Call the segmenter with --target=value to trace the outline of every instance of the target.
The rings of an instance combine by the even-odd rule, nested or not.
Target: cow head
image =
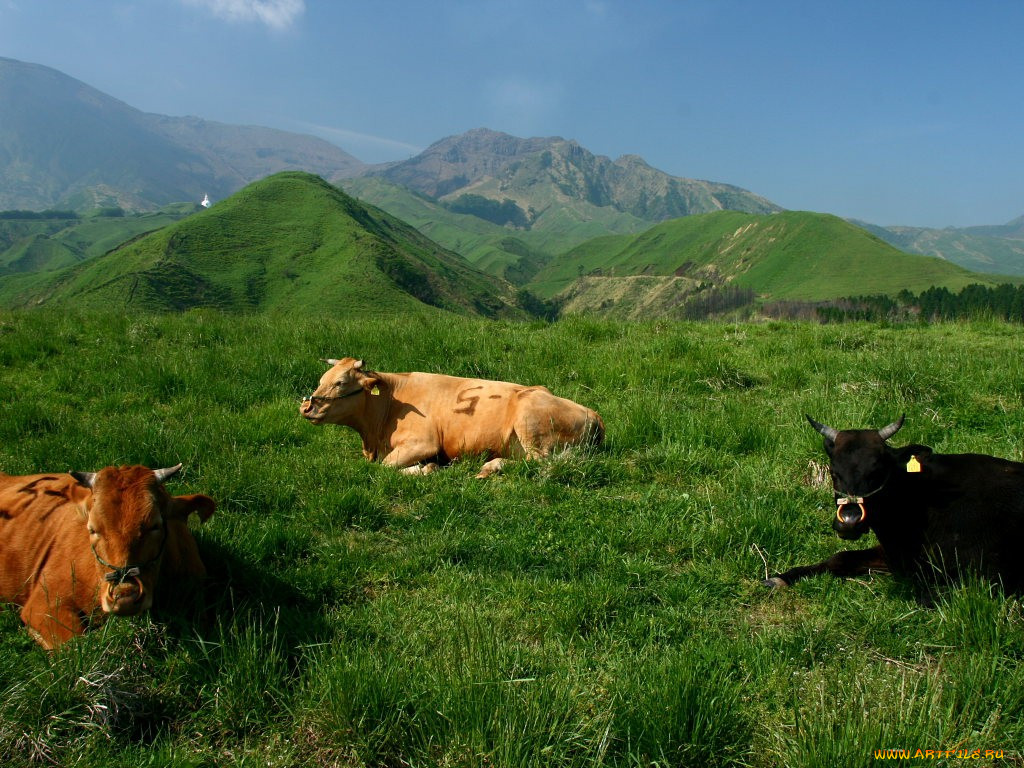
[[[318,386],[312,395],[304,398],[300,408],[300,415],[314,424],[331,423],[342,423],[361,399],[359,396],[368,392],[375,392],[379,379],[371,373],[363,370],[363,361],[352,358],[344,358],[339,360],[333,359],[324,360],[332,367],[321,378]]]
[[[839,431],[806,417],[810,423],[824,438],[824,448],[830,460],[830,470],[836,503],[836,514],[832,528],[842,539],[857,539],[869,529],[871,523],[864,501],[883,489],[898,466],[898,460],[886,441],[902,427],[905,415],[880,430],[867,429]]]
[[[204,521],[212,515],[215,507],[213,500],[203,495],[171,497],[163,484],[180,471],[182,464],[170,468],[154,470],[141,466],[108,467],[94,473],[71,472],[72,477],[92,491],[85,503],[85,514],[92,553],[104,575],[100,593],[101,608],[106,613],[118,615],[135,615],[151,608],[162,559],[168,547],[169,525],[181,525],[193,511]]]

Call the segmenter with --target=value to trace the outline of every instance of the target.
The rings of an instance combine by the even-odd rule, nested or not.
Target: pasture
[[[1024,611],[984,582],[944,589],[935,608],[921,608],[907,586],[883,575],[845,582],[820,577],[774,593],[759,585],[765,575],[848,548],[831,533],[832,499],[819,438],[802,414],[838,427],[883,426],[905,411],[908,421],[893,443],[922,442],[944,452],[978,451],[1018,460],[1024,458],[1024,337],[1019,326],[980,323],[918,326],[674,323],[628,324],[581,319],[525,324],[426,315],[331,317],[231,316],[206,311],[140,317],[43,311],[0,314],[0,470],[11,474],[96,469],[109,464],[186,465],[172,493],[209,493],[218,511],[196,534],[211,576],[202,594],[169,594],[151,616],[116,620],[49,655],[35,646],[12,609],[0,610],[0,761],[6,766],[852,766],[961,764],[960,756],[980,750],[972,765],[1021,765],[1024,740]],[[608,428],[604,448],[539,464],[512,463],[502,476],[475,481],[481,459],[424,477],[405,476],[362,459],[355,432],[303,423],[296,410],[324,370],[317,358],[349,355],[385,371],[421,370],[535,383],[598,410]],[[922,750],[922,758],[880,759],[875,750]]]

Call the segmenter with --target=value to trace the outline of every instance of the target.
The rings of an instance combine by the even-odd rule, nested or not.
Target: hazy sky
[[[146,112],[268,126],[320,135],[367,163],[408,158],[443,137],[481,126],[521,136],[563,136],[600,155],[636,154],[671,175],[734,183],[788,208],[829,212],[885,225],[956,226],[1004,223],[1024,213],[1024,3],[1014,0],[684,1],[596,0],[0,0],[0,56],[51,66]]]

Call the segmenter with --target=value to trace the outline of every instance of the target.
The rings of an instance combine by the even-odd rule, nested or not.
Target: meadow
[[[832,500],[820,441],[803,414],[838,427],[883,426],[905,411],[908,422],[892,443],[921,442],[945,452],[975,451],[1024,459],[1024,338],[1020,326],[996,323],[909,325],[762,323],[623,323],[577,318],[550,324],[471,320],[438,313],[347,316],[338,308],[321,316],[229,315],[208,311],[146,316],[50,310],[0,313],[0,470],[10,474],[97,469],[109,464],[186,465],[172,493],[206,492],[218,501],[217,513],[195,532],[211,577],[199,593],[169,592],[150,616],[113,620],[50,655],[34,645],[13,609],[0,610],[0,762],[6,766],[802,766],[960,765],[1024,765],[1024,617],[1020,600],[979,581],[942,589],[933,608],[919,606],[910,587],[883,574],[847,581],[819,577],[776,592],[760,586],[765,574],[816,561],[846,546],[831,533]],[[303,423],[296,411],[325,368],[317,359],[349,355],[385,371],[422,370],[535,383],[597,409],[608,427],[605,446],[540,464],[514,463],[499,478],[473,479],[482,459],[469,459],[426,477],[409,477],[363,460],[355,432]],[[876,750],[923,750],[920,758],[877,757]]]

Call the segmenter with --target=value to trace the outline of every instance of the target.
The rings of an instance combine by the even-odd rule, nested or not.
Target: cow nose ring
[[[107,593],[108,597],[116,601],[115,589],[127,581],[130,580],[134,582],[138,591],[138,596],[134,599],[138,600],[142,598],[145,592],[144,586],[140,578],[140,569],[137,567],[128,567],[130,568],[119,569],[105,575],[104,580],[108,582]]]
[[[855,504],[859,507],[861,514],[859,520],[854,524],[859,524],[864,522],[866,518],[866,511],[863,497],[841,497],[836,500],[837,507],[836,518],[842,524],[849,524],[842,517],[841,512],[843,507],[848,505]]]

